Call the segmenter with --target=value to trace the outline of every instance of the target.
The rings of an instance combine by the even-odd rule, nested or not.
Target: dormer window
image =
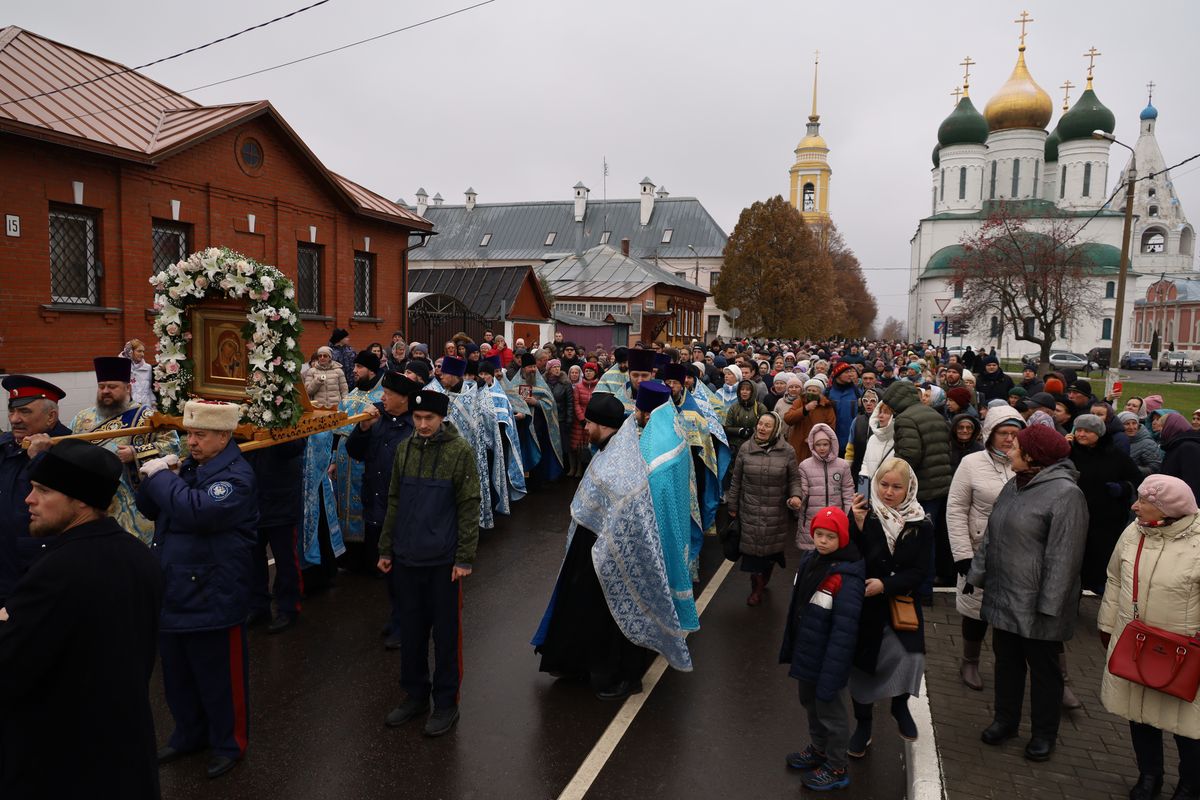
[[[553,245],[555,241],[557,233],[553,231],[548,233],[544,242],[544,246],[548,247]]]
[[[662,235],[661,242],[663,244],[669,244],[671,241],[673,233],[673,229],[668,228],[664,230]]]
[[[607,245],[611,237],[611,231],[606,231],[602,232],[600,239],[599,244],[603,245]]]
[[[484,247],[488,246],[492,238],[493,234],[491,233],[485,233],[482,238],[479,244],[480,247]]]

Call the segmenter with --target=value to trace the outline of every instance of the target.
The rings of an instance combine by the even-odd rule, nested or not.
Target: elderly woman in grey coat
[[[1064,437],[1042,425],[1020,430],[1009,456],[1015,476],[1000,492],[993,507],[982,542],[973,559],[963,592],[970,586],[986,586],[980,616],[993,627],[995,701],[993,722],[980,736],[985,744],[998,745],[1017,734],[1022,713],[1026,671],[1030,674],[1032,736],[1025,748],[1025,757],[1032,761],[1048,761],[1054,749],[1059,728],[1064,681],[1059,662],[1063,642],[1073,637],[1081,586],[1081,572],[1089,518],[1085,497],[1077,485],[1078,473],[1068,458],[1071,451]]]
[[[782,436],[784,425],[779,415],[772,411],[759,415],[752,437],[739,448],[732,471],[733,475],[726,499],[729,517],[740,519],[741,530],[740,547],[742,553],[741,571],[751,573],[751,593],[747,599],[749,606],[758,606],[775,565],[785,567],[784,550],[795,525],[794,513],[801,508],[801,485],[799,469],[793,448]]]

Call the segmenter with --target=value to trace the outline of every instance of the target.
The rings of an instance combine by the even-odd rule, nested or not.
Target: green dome
[[[941,144],[939,143],[934,146],[932,153],[932,158],[933,166],[936,168],[940,166],[940,154]]]
[[[1062,142],[1091,138],[1093,130],[1101,130],[1111,134],[1115,128],[1115,115],[1099,101],[1093,90],[1089,88],[1081,96],[1072,108],[1060,119],[1057,129]]]
[[[1054,163],[1058,161],[1058,149],[1060,144],[1061,138],[1057,128],[1050,133],[1045,142],[1044,147],[1044,161],[1047,163]]]
[[[987,122],[974,106],[969,97],[963,97],[954,110],[940,125],[938,131],[938,142],[943,147],[962,144],[986,144],[989,131]]]

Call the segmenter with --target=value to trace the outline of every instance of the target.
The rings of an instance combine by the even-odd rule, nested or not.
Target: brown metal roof
[[[119,63],[46,38],[12,25],[0,30],[0,130],[152,165],[246,120],[262,115],[272,116],[329,183],[330,187],[359,213],[429,231],[432,223],[324,167],[267,100],[207,107]]]

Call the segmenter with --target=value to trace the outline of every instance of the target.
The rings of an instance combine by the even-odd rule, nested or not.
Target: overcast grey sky
[[[608,197],[634,197],[645,174],[676,195],[697,196],[728,233],[747,204],[782,192],[810,107],[813,49],[821,49],[820,115],[831,153],[833,218],[863,263],[883,316],[904,317],[910,239],[928,206],[932,149],[938,125],[951,109],[964,55],[973,57],[972,96],[980,109],[1008,77],[1016,57],[1019,12],[1031,11],[1027,60],[1032,75],[1059,105],[1063,80],[1085,84],[1085,49],[1098,47],[1095,92],[1117,116],[1116,136],[1134,143],[1147,80],[1157,83],[1158,137],[1169,165],[1199,151],[1200,2],[1177,0],[1144,5],[1110,0],[1010,4],[991,2],[812,2],[683,0],[498,0],[477,10],[324,58],[191,94],[205,104],[268,98],[328,166],[391,198],[413,199],[418,185],[457,204],[471,185],[482,202],[568,199],[577,179],[601,195],[601,158],[609,159]],[[7,5],[0,24],[14,24],[129,65],[144,63],[300,7],[307,0],[208,0],[202,3],[156,0],[48,0]],[[148,70],[147,74],[180,91],[403,26],[471,4],[472,0],[425,0],[421,3],[333,0],[326,5],[241,38]],[[1200,220],[1200,160],[1176,172],[1176,187],[1193,222]]]

